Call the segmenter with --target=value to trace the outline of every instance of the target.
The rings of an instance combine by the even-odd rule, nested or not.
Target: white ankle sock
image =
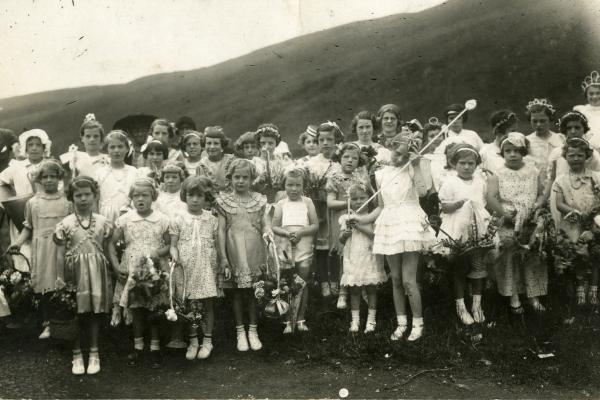
[[[358,321],[360,318],[360,310],[351,310],[351,314],[353,322],[354,320]]]
[[[412,324],[413,327],[418,326],[422,326],[423,324],[423,318],[421,317],[413,317]]]
[[[397,324],[400,326],[406,326],[407,324],[407,316],[405,315],[397,315]]]

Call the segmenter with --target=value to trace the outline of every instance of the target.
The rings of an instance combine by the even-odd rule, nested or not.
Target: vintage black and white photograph
[[[0,398],[80,398],[357,399],[361,398],[574,399],[600,398],[600,0],[2,0],[0,8]]]

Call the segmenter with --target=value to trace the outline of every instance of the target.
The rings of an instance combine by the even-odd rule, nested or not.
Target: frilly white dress
[[[345,286],[355,286],[376,285],[387,281],[387,277],[383,264],[384,260],[382,255],[373,253],[373,240],[366,234],[354,228],[352,234],[347,240],[344,246],[343,253],[343,270],[340,285]],[[338,221],[341,230],[346,230],[347,226],[348,214],[343,214]]]
[[[126,208],[130,203],[129,194],[129,190],[134,183],[138,175],[138,170],[134,167],[127,165],[120,169],[115,169],[110,166],[101,167],[97,169],[94,177],[97,181],[100,189],[99,202],[99,213],[107,218],[110,222],[114,222],[119,216],[122,209]]]
[[[382,188],[381,195],[383,199],[383,208],[375,223],[374,234],[373,253],[378,254],[390,255],[408,252],[416,252],[426,250],[436,243],[435,233],[426,220],[426,215],[419,204],[419,200],[413,179],[415,173],[411,165],[400,172],[400,167],[387,166],[375,172],[375,177],[378,188]]]

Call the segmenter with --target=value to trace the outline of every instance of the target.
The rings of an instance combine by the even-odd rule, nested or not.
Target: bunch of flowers
[[[589,231],[583,232],[575,242],[574,242],[565,231],[561,229],[557,236],[554,251],[555,267],[557,274],[563,274],[566,272],[574,272],[580,275],[589,269],[590,255],[589,248],[590,244],[594,247],[594,243],[590,243],[590,233]]]
[[[13,268],[7,268],[0,273],[0,289],[2,290],[12,312],[14,313],[25,312],[37,306],[37,301],[35,298],[31,284],[31,278],[29,273],[19,271]]]
[[[254,183],[256,190],[266,194],[268,202],[274,202],[276,193],[284,189],[283,184],[284,171],[288,162],[282,157],[276,156],[272,156],[266,153],[266,164],[264,172],[260,175]]]
[[[169,274],[155,267],[155,260],[149,257],[141,257],[131,277],[131,282],[128,295],[130,302],[139,302],[145,304],[145,307],[152,311],[160,312],[161,316],[169,307],[168,290]]]
[[[63,320],[73,319],[77,312],[77,286],[70,283],[65,283],[62,279],[58,278],[56,282],[56,290],[52,294],[49,300],[51,307],[56,318]]]
[[[556,229],[554,220],[549,209],[547,208],[543,208],[529,219],[521,224],[521,229],[518,234],[517,239],[523,249],[528,250],[537,251],[544,259],[554,247],[556,236]]]
[[[333,164],[331,162],[328,167],[323,171],[316,171],[310,168],[305,167],[305,171],[304,175],[306,178],[304,185],[304,192],[305,196],[309,197],[315,201],[326,201],[326,194],[325,189],[328,177],[328,174],[331,169]]]
[[[477,249],[490,249],[495,247],[496,243],[497,232],[503,221],[503,219],[498,217],[496,214],[492,215],[487,227],[487,230],[481,234],[477,224],[477,218],[473,210],[470,220],[470,224],[468,230],[468,234],[466,239],[456,240],[442,230],[440,229],[441,232],[445,234],[447,238],[441,240],[441,243],[444,248],[448,249],[449,257],[455,257],[460,256]]]
[[[197,299],[176,299],[174,302],[173,308],[169,308],[165,313],[167,320],[174,322],[180,319],[187,321],[195,330],[200,326],[204,319],[205,310],[202,301]]]

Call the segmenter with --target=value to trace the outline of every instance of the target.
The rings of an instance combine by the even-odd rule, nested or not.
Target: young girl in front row
[[[302,169],[295,168],[285,171],[284,176],[284,185],[287,197],[276,203],[273,218],[273,230],[277,244],[279,256],[285,269],[295,269],[298,274],[304,281],[308,283],[313,256],[313,248],[314,236],[318,229],[319,222],[314,205],[311,199],[302,195],[304,186],[304,173]],[[293,332],[291,312],[297,312],[296,324],[298,331],[303,332],[308,331],[305,321],[305,314],[308,302],[308,287],[303,291],[298,310],[290,310],[284,331],[285,335]]]
[[[527,262],[523,263],[522,258],[518,253],[519,247],[518,241],[523,225],[544,204],[543,185],[539,170],[534,166],[523,161],[524,156],[528,154],[529,148],[529,142],[521,132],[510,132],[500,145],[501,152],[506,164],[488,177],[488,191],[487,198],[488,208],[496,212],[505,218],[505,223],[498,231],[500,242],[500,251],[499,256],[495,263],[495,273],[497,281],[497,287],[500,295],[510,297],[511,312],[521,315],[524,311],[518,294],[525,294],[533,310],[538,311],[545,310],[538,297],[546,294],[548,280],[546,264],[538,257],[530,253]]]
[[[39,339],[46,339],[50,337],[48,301],[50,296],[55,289],[57,274],[56,254],[57,248],[52,239],[56,224],[72,212],[71,204],[58,190],[59,183],[64,175],[64,171],[60,163],[53,159],[43,160],[34,178],[35,182],[41,184],[43,191],[38,193],[26,203],[24,226],[16,242],[10,248],[11,252],[19,253],[20,247],[31,239],[31,272],[33,291],[42,296],[40,302],[43,320],[43,331],[40,335]]]
[[[369,333],[375,331],[376,321],[377,299],[377,285],[388,280],[383,265],[383,257],[372,253],[374,232],[372,223],[362,224],[353,224],[348,222],[349,215],[341,215],[338,222],[341,228],[339,240],[344,244],[343,253],[343,269],[341,281],[342,287],[349,287],[351,295],[351,312],[352,316],[350,332],[358,332],[360,323],[360,302],[362,289],[366,288],[368,303],[368,315],[364,333]],[[354,183],[348,187],[351,209],[356,210],[369,198],[371,191],[367,185],[360,183]],[[366,207],[361,213],[366,214]]]
[[[181,200],[187,204],[187,210],[178,214],[172,219],[170,231],[171,237],[171,247],[170,252],[173,262],[179,262],[184,270],[186,301],[196,301],[201,300],[207,313],[206,324],[203,332],[204,336],[202,345],[199,349],[197,328],[190,327],[190,343],[185,357],[189,360],[209,358],[212,348],[212,332],[214,325],[214,318],[213,299],[218,296],[217,283],[217,251],[218,219],[204,208],[213,202],[213,189],[211,181],[205,177],[190,177],[184,181],[181,192]]]
[[[166,270],[166,263],[164,258],[170,251],[169,220],[165,215],[152,209],[152,202],[156,200],[158,194],[152,180],[146,178],[139,178],[131,187],[129,196],[135,209],[127,212],[116,220],[115,227],[109,246],[110,261],[116,273],[123,279],[127,279],[122,291],[115,291],[115,299],[118,299],[121,307],[127,308],[132,317],[134,340],[134,352],[128,356],[128,366],[136,366],[144,347],[144,331],[147,318],[147,305],[140,301],[130,302],[128,293],[133,284],[132,277],[141,259],[148,257],[159,260],[157,267]],[[150,353],[152,357],[152,366],[157,369],[162,363],[160,350],[158,326],[152,323],[150,327],[151,334]],[[117,257],[116,242],[125,239],[125,250],[120,263]]]
[[[592,157],[593,150],[588,142],[584,139],[575,137],[567,140],[563,150],[563,155],[569,165],[569,172],[558,176],[553,185],[553,190],[556,196],[556,206],[562,217],[559,227],[568,235],[571,241],[576,243],[584,229],[590,229],[584,225],[593,217],[591,213],[600,206],[600,198],[597,192],[600,184],[600,173],[586,168],[586,161]],[[590,282],[588,297],[589,305],[598,305],[598,268],[596,262],[591,262]],[[576,300],[578,306],[586,304],[585,271],[577,270],[576,275]]]
[[[100,369],[98,342],[101,314],[109,313],[112,302],[112,287],[109,266],[103,250],[110,235],[110,224],[104,216],[92,212],[99,191],[98,184],[88,176],[80,175],[72,180],[67,188],[66,195],[68,200],[74,203],[74,212],[57,224],[54,236],[54,241],[58,247],[57,256],[58,275],[57,284],[69,283],[77,287],[77,313],[80,326],[79,336],[75,341],[73,347],[73,357],[72,374],[79,375],[86,373],[90,375],[98,373]],[[90,348],[87,372],[85,368],[80,343],[84,329],[89,332],[89,340]]]
[[[419,197],[425,195],[428,189],[424,181],[419,159],[414,153],[416,149],[410,139],[400,134],[391,139],[392,155],[392,164],[376,171],[376,182],[381,191],[378,197],[378,207],[369,214],[351,216],[348,220],[363,224],[375,222],[373,253],[385,255],[389,265],[392,278],[393,296],[398,326],[391,336],[391,340],[399,340],[408,329],[406,302],[405,296],[408,296],[409,302],[413,317],[412,328],[408,341],[415,341],[423,335],[423,319],[420,289],[417,283],[417,271],[420,251],[429,249],[435,242],[434,231],[427,224],[425,214],[419,205]]]
[[[180,195],[182,184],[186,177],[186,173],[183,168],[183,163],[169,163],[164,166],[160,172],[159,179],[161,183],[161,189],[159,192],[158,197],[154,204],[155,210],[159,211],[163,214],[171,218],[176,214],[180,212],[186,208],[184,203],[181,199],[181,195]]]
[[[252,350],[260,350],[262,346],[257,331],[257,306],[252,287],[253,283],[259,278],[264,271],[265,255],[263,239],[264,235],[272,236],[268,215],[265,212],[267,201],[265,196],[255,192],[250,191],[250,185],[256,178],[256,171],[254,166],[250,161],[242,159],[236,159],[231,162],[227,176],[231,181],[233,192],[229,193],[221,192],[216,201],[219,214],[219,245],[221,272],[232,279],[224,287],[231,289],[233,300],[233,308],[237,333],[237,350],[242,351],[247,351],[249,345]],[[244,326],[244,307],[247,307],[249,326],[247,336]]]
[[[471,227],[475,224],[480,235],[484,235],[487,231],[490,215],[485,208],[486,204],[485,198],[487,190],[485,178],[475,170],[481,162],[479,154],[472,146],[465,144],[458,144],[451,155],[451,164],[455,166],[456,176],[450,176],[444,182],[439,193],[439,198],[441,203],[442,219],[441,229],[438,235],[438,239],[453,240],[459,242],[464,242],[471,239],[470,234]],[[481,296],[484,279],[487,275],[481,249],[473,249],[467,254],[459,255],[451,261],[457,314],[463,324],[470,325],[476,322],[481,323],[485,321],[481,303]],[[464,299],[467,283],[467,277],[471,283],[472,302],[471,315],[467,309]]]

